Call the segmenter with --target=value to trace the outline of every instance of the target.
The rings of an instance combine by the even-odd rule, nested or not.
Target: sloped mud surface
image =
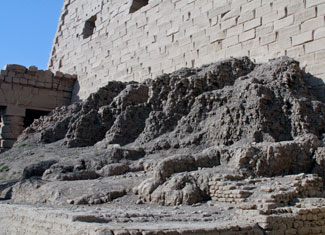
[[[237,59],[231,59],[204,66],[198,69],[184,69],[140,83],[125,83],[112,81],[84,101],[56,109],[50,115],[37,120],[23,133],[13,149],[1,155],[1,197],[13,203],[45,204],[55,206],[107,206],[119,208],[138,207],[145,208],[148,204],[164,206],[190,205],[194,216],[195,205],[211,205],[211,179],[219,174],[226,178],[251,179],[266,177],[276,177],[304,173],[314,173],[324,177],[324,161],[325,105],[319,96],[320,88],[316,92],[310,85],[310,75],[306,75],[299,67],[299,63],[287,57],[276,59],[258,66],[245,57]],[[232,206],[225,205],[223,211],[229,208],[229,219],[233,217]],[[224,213],[219,207],[216,213]],[[150,221],[158,221],[162,216]]]

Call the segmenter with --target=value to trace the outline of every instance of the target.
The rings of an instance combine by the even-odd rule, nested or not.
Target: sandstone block
[[[309,8],[301,12],[296,14],[295,17],[295,23],[298,23],[299,24],[306,21],[316,17],[316,11],[317,13],[316,7],[311,7],[313,8]]]
[[[242,5],[242,11],[244,12],[248,11],[253,10],[261,6],[262,6],[262,0],[252,0],[254,1],[247,2],[247,3]]]
[[[274,30],[278,30],[285,27],[292,25],[294,22],[294,16],[292,15],[289,16],[284,18],[280,20],[275,21],[274,24]]]
[[[302,45],[298,46],[295,47],[291,48],[290,48],[286,50],[287,56],[294,58],[297,58],[303,55],[304,55],[304,46]]]
[[[261,44],[262,46],[265,45],[269,44],[275,41],[276,39],[276,35],[278,35],[274,32],[266,35],[261,36]]]
[[[277,12],[275,11],[273,11],[265,15],[262,15],[262,21],[265,26],[265,24],[269,24],[272,23],[272,25],[277,18]]]
[[[21,72],[25,72],[27,68],[24,66],[16,64],[8,64],[4,66],[4,70],[13,71]]]
[[[272,0],[273,4],[273,9],[281,9],[287,7],[288,4],[289,6],[289,2],[284,0],[276,1],[274,1]],[[271,2],[270,0],[269,2]]]
[[[236,36],[234,35],[239,35],[243,32],[244,26],[243,24],[238,24],[240,25],[237,25],[233,27],[226,30],[226,33],[227,37]]]
[[[238,17],[240,15],[241,11],[240,7],[238,6],[232,6],[232,9],[222,17],[222,20],[226,20],[234,17]]]
[[[314,39],[316,40],[322,38],[324,38],[325,36],[325,27],[321,27],[323,28],[319,28],[314,31]]]
[[[220,2],[215,2],[215,4],[221,4],[218,6],[216,6],[212,9],[208,11],[208,15],[210,18],[215,17],[219,15],[223,14],[230,11],[231,9],[231,4],[223,2],[222,2],[218,1]]]
[[[29,66],[28,68],[28,72],[36,72],[38,69],[38,67],[36,66]]]
[[[255,20],[248,21],[245,23],[244,24],[244,31],[247,31],[257,27],[261,26],[262,22],[262,18],[258,17],[260,18],[253,19]]]
[[[232,27],[237,25],[237,21],[238,17],[235,17],[231,18],[225,21],[221,22],[221,30],[224,30]]]
[[[239,35],[239,41],[242,42],[247,41],[251,39],[254,39],[256,35],[255,29],[252,29],[252,30],[244,32],[243,33]]]
[[[287,17],[287,7],[282,8],[284,7],[280,8],[277,10],[277,17],[278,21],[279,19],[283,19],[283,18]]]
[[[317,7],[317,16],[324,16],[325,14],[325,3],[321,4],[320,3]]]
[[[309,72],[316,75],[325,73],[325,63],[318,63],[320,64],[315,64],[307,66],[305,70],[307,71],[305,72]]]
[[[320,4],[324,3],[323,0],[306,0],[306,6],[307,8],[315,6],[319,4]]]
[[[268,47],[266,46],[262,46],[258,48],[252,48],[254,49],[250,50],[250,55],[253,57],[261,57],[265,56],[268,52]]]
[[[305,10],[305,7],[304,2],[293,2],[287,6],[287,11],[288,15],[295,14],[297,13]]]
[[[306,43],[305,46],[306,53],[310,53],[325,49],[325,38],[320,38],[322,39],[315,40],[311,42]]]
[[[254,17],[254,11],[245,11],[247,12],[242,13],[238,19],[238,24],[241,24],[254,19],[255,15]]]
[[[226,49],[226,57],[235,57],[247,55],[245,54],[248,53],[242,50],[242,46],[239,44],[237,45],[235,45]]]
[[[8,116],[17,116],[24,117],[25,115],[26,108],[17,106],[8,105],[6,109],[5,115]]]
[[[318,61],[324,61],[325,59],[325,50],[319,50],[321,51],[317,51],[315,54],[315,60]]]
[[[212,43],[218,41],[224,40],[226,37],[226,35],[224,31],[218,32],[217,30],[216,32],[212,32],[214,33],[210,35],[210,43]]]
[[[233,36],[229,38],[224,39],[222,42],[222,46],[223,48],[227,48],[232,46],[238,44],[239,40],[239,36],[238,35],[234,35],[236,36]]]
[[[307,31],[312,30],[323,27],[325,26],[325,21],[324,16],[322,16],[312,19],[306,21],[301,24],[301,32],[303,32]]]
[[[0,73],[1,76],[8,76],[8,71],[6,70],[1,70]]]
[[[264,16],[272,12],[272,7],[270,3],[266,3],[266,4],[263,3],[261,7],[257,7],[255,10],[255,17],[259,17]]]
[[[313,39],[313,31],[309,31],[293,36],[292,39],[292,45],[295,46],[306,43],[307,42],[312,41]]]

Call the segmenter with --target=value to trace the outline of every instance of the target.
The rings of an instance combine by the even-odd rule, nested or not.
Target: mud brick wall
[[[314,206],[316,207],[298,208],[293,211],[288,210],[288,214],[280,215],[268,216],[266,220],[264,216],[265,221],[264,223],[260,222],[259,224],[267,231],[272,231],[274,235],[278,232],[283,232],[286,234],[299,234],[312,235],[325,234],[325,207],[318,207]]]
[[[267,178],[262,178],[258,181],[248,180],[250,184],[255,183],[256,189],[254,194],[258,194],[250,200],[237,206],[238,210],[236,212],[238,219],[243,221],[256,222],[265,234],[295,234],[316,235],[325,233],[325,201],[323,195],[323,185],[322,178],[316,175],[310,174],[301,174],[299,175],[291,175],[283,177]]]
[[[303,174],[299,175],[290,175],[283,177],[266,178],[246,179],[237,178],[227,179],[226,177],[217,175],[212,177],[209,182],[209,195],[213,201],[220,202],[233,203],[237,204],[239,208],[251,210],[252,209],[273,209],[280,206],[287,206],[295,202],[300,196],[301,198],[308,197],[318,197],[322,196],[323,185],[322,178],[316,175],[310,174]]]
[[[171,72],[182,67],[196,67],[225,58],[240,56],[248,56],[259,62],[264,62],[271,58],[287,55],[300,61],[305,70],[325,80],[325,2],[321,0],[149,0],[148,4],[137,10],[136,7],[147,2],[142,0],[65,0],[48,67],[54,71],[59,70],[71,74],[78,73],[79,83],[75,88],[75,98],[79,97],[84,98],[89,94],[105,84],[110,80],[134,80],[141,81],[147,78],[153,78],[159,74]],[[322,85],[320,81],[313,86]]]

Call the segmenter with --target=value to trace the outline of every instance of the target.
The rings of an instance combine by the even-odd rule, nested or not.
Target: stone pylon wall
[[[79,96],[83,98],[105,84],[110,80],[143,80],[147,78],[153,78],[159,74],[171,72],[182,67],[195,67],[233,56],[248,56],[259,62],[264,62],[271,58],[287,55],[300,61],[305,70],[318,77],[325,79],[325,0],[148,0],[65,0],[49,63],[49,68],[54,71],[58,70],[68,73],[77,73],[79,78],[79,86],[75,86],[75,99]],[[146,5],[139,9],[139,5]]]

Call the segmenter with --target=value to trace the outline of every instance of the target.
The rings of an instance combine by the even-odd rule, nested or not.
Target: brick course
[[[65,0],[61,18],[55,38],[48,67],[54,71],[60,70],[66,73],[77,74],[80,87],[79,96],[84,98],[111,80],[134,80],[141,81],[183,67],[199,66],[232,56],[242,56],[247,55],[259,62],[264,62],[274,57],[284,55],[292,56],[309,68],[311,73],[316,73],[320,77],[325,77],[325,67],[321,65],[321,61],[314,59],[316,53],[325,48],[325,4],[323,0],[290,1],[284,0],[184,0],[150,0],[148,4],[133,13],[129,13],[132,0]],[[86,21],[95,15],[97,16],[93,35],[84,39],[82,34]]]

